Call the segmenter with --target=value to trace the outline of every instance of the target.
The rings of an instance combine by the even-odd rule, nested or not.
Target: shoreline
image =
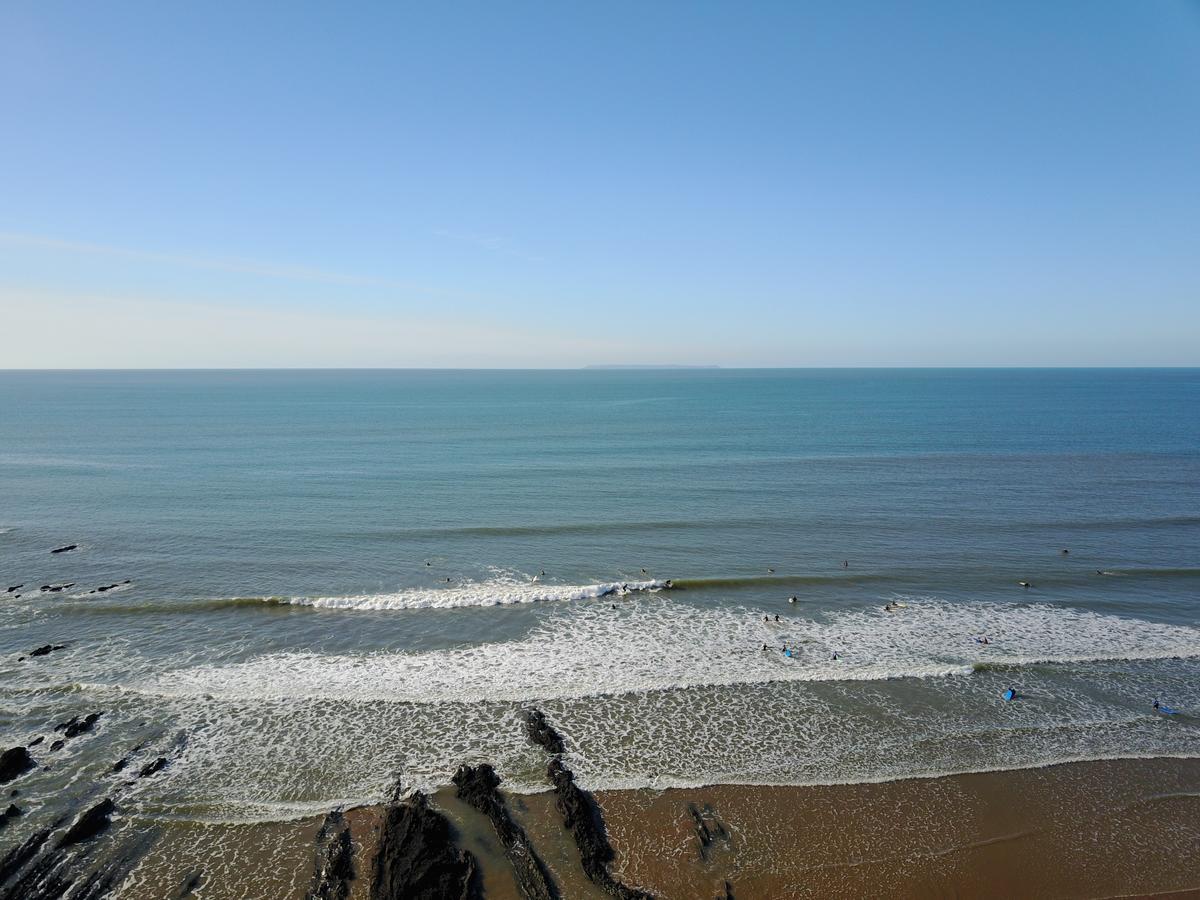
[[[1041,767],[847,785],[807,786],[718,785],[698,788],[600,790],[591,795],[614,855],[606,868],[621,886],[663,899],[917,896],[1200,897],[1200,759],[1158,758],[1070,762]],[[144,857],[118,896],[132,900],[169,895],[189,872],[204,871],[203,898],[311,897],[315,841],[324,816],[264,826],[178,824]],[[586,878],[579,849],[565,826],[553,792],[510,794],[500,784],[499,801],[523,833],[558,896],[588,900],[614,896]],[[527,896],[517,885],[510,858],[487,817],[447,786],[429,796],[430,807],[449,822],[454,846],[470,854],[478,868],[472,896],[514,900]],[[346,884],[349,899],[378,897],[371,883],[388,803],[344,810],[352,834],[354,879]]]

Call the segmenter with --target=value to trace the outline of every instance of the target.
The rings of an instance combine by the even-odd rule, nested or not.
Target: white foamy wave
[[[655,592],[670,586],[663,580],[612,582],[582,585],[545,584],[534,580],[512,577],[501,577],[483,582],[471,582],[434,588],[416,588],[390,593],[351,596],[297,597],[264,601],[328,609],[374,611],[474,607],[561,601],[578,601],[632,593]]]
[[[1008,605],[920,601],[894,613],[877,609],[838,613],[825,620],[802,618],[764,622],[761,612],[745,609],[697,609],[666,600],[615,606],[603,604],[571,608],[549,618],[522,639],[419,652],[378,653],[354,656],[295,652],[261,655],[239,663],[182,668],[134,685],[135,690],[172,695],[210,695],[233,699],[325,699],[419,703],[546,700],[667,690],[684,687],[802,681],[874,681],[967,675],[981,665],[1016,665],[1110,659],[1142,660],[1200,655],[1200,629],[1154,623],[1047,605]],[[974,639],[986,633],[993,643],[981,645]]]

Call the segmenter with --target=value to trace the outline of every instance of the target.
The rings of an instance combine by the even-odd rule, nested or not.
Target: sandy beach
[[[869,784],[798,787],[729,785],[659,791],[602,791],[594,796],[615,855],[609,870],[621,884],[662,898],[941,897],[1059,897],[1200,896],[1200,760],[1157,759],[1087,762],[1032,769]],[[326,896],[313,881],[320,816],[292,823],[230,826],[154,823],[163,833],[119,894],[130,899],[177,896],[189,874],[203,873],[194,893],[207,899]],[[613,896],[586,879],[575,844],[549,794],[504,794],[504,802],[544,865],[555,897],[586,898]],[[504,899],[523,897],[494,828],[449,787],[432,797],[432,805],[450,820],[454,842],[478,864],[468,895]],[[370,807],[351,810],[345,815],[352,837],[354,875],[344,897],[386,897],[372,881],[384,809]]]

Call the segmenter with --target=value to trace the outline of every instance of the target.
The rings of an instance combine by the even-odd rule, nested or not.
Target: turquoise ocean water
[[[127,752],[172,760],[161,776],[138,783],[134,796],[148,814],[220,820],[273,819],[385,795],[397,775],[413,785],[442,784],[460,761],[490,759],[514,789],[541,790],[543,757],[525,745],[516,715],[536,703],[568,738],[570,763],[586,786],[661,786],[718,782],[827,783],[1039,765],[1067,759],[1200,754],[1200,370],[610,371],[562,372],[0,372],[0,580],[0,637],[0,727],[5,747],[44,736],[40,790],[83,790]],[[49,753],[52,725],[73,714],[104,711],[96,731]],[[68,646],[45,657],[18,659],[46,642]],[[1172,720],[1153,712],[1155,697],[1185,712]]]

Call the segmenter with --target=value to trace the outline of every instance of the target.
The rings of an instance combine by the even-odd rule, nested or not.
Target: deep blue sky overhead
[[[743,365],[1200,365],[1200,4],[1188,1],[953,3],[76,3],[10,0],[0,7],[0,303],[6,344],[0,366],[556,366],[633,362]]]

